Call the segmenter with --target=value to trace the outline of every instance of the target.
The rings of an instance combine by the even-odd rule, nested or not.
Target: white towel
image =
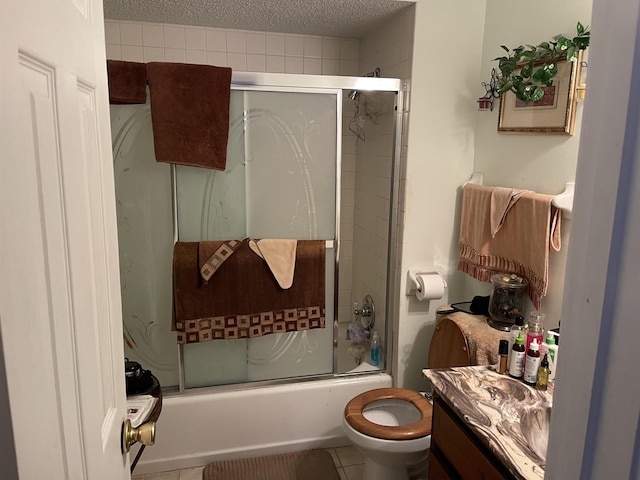
[[[289,289],[293,283],[297,244],[297,240],[281,239],[262,239],[257,241],[250,240],[249,245],[253,252],[264,259],[276,280],[282,289]]]

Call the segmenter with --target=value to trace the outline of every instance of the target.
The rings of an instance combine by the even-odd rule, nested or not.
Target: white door
[[[120,452],[120,433],[125,411],[122,334],[115,213],[101,0],[0,1],[0,322],[19,479],[27,480],[128,479],[129,459]]]

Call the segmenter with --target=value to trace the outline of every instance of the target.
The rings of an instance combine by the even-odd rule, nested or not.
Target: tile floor
[[[361,453],[352,446],[341,447],[326,449],[331,455],[337,468],[341,480],[362,480],[363,470],[363,458]],[[134,475],[131,480],[201,480],[204,466],[186,469],[147,475]]]

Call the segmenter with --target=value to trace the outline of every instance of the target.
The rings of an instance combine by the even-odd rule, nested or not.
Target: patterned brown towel
[[[150,101],[156,160],[162,162],[201,167],[225,171],[229,123],[229,108],[231,77],[231,68],[177,63],[152,62],[147,64],[147,73],[151,97]]]
[[[493,239],[491,235],[491,200],[493,187],[471,184],[466,184],[463,191],[459,246],[460,253],[458,269],[481,281],[488,282],[493,274],[503,272],[515,273],[529,279],[529,288],[528,293],[536,309],[540,308],[541,297],[547,294],[549,249],[560,250],[560,212],[550,204],[554,196],[530,192],[525,192],[512,207],[501,228]]]
[[[109,89],[109,103],[114,104],[142,104],[146,103],[147,96],[146,92],[147,78],[146,65],[142,63],[111,60],[107,60],[108,85]]]
[[[234,252],[238,248],[242,245],[242,241],[236,240],[231,240],[227,241],[221,242],[219,247],[217,241],[215,244],[217,248],[211,253],[212,242],[199,242],[198,256],[201,276],[205,283],[206,284],[211,277]]]
[[[174,247],[173,265],[174,299],[174,328],[178,333],[178,343],[192,343],[216,339],[249,338],[268,334],[325,327],[325,241],[299,241],[296,254],[296,274],[292,287],[284,290],[278,285],[265,262],[251,251],[246,239],[230,253],[207,283],[201,277],[201,267],[225,242],[220,241],[202,242],[177,242]]]

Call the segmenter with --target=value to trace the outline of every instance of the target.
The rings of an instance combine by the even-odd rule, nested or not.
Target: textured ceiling
[[[353,38],[359,38],[377,27],[389,17],[412,4],[412,1],[383,0],[103,0],[105,18],[115,20],[127,20],[239,29],[243,30],[264,31]]]

